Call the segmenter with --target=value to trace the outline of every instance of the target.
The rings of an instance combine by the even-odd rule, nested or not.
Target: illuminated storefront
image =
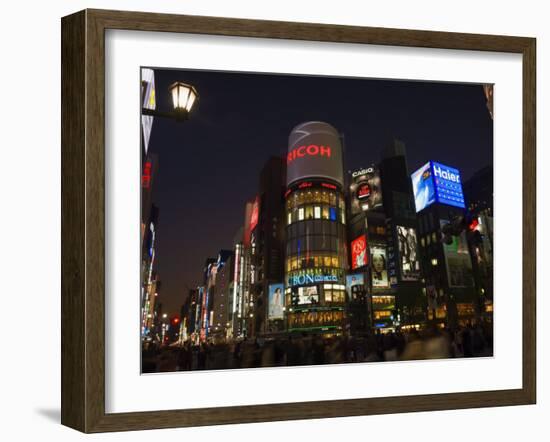
[[[294,128],[289,139],[289,153],[287,159],[287,191],[285,195],[286,211],[285,299],[287,327],[288,331],[311,331],[339,333],[344,329],[346,297],[345,277],[347,268],[346,225],[345,202],[343,192],[343,168],[340,138],[338,132],[329,124],[318,122],[306,122]]]

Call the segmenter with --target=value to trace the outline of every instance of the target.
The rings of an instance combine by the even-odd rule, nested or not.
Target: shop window
[[[323,206],[322,209],[322,218],[325,219],[329,219],[329,213],[328,206]]]
[[[336,209],[335,207],[330,207],[329,212],[329,218],[331,221],[335,221],[337,220],[337,216]]]
[[[345,213],[343,209],[340,209],[341,215],[341,220],[342,224],[346,224],[345,215]]]
[[[304,220],[304,209],[303,207],[298,209],[298,221],[300,221]]]
[[[313,219],[313,206],[309,205],[308,204],[305,208],[305,219]]]
[[[289,226],[292,222],[292,213],[290,210],[288,213],[288,224]]]

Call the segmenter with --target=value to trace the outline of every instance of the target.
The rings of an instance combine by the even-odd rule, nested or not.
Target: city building
[[[476,310],[479,302],[479,298],[475,285],[469,244],[464,224],[467,217],[466,203],[463,192],[461,175],[458,169],[432,161],[429,161],[411,175],[419,226],[418,231],[420,248],[424,271],[428,309],[428,320],[453,327],[473,321],[480,312]]]
[[[275,310],[269,308],[273,303],[275,292],[278,287],[282,303],[282,287],[284,276],[284,262],[285,204],[284,195],[286,188],[286,162],[284,158],[278,157],[271,157],[261,170],[259,184],[258,221],[253,233],[257,247],[255,255],[257,296],[254,318],[254,328],[257,334],[262,335],[277,333],[284,330],[284,318],[282,314],[282,309]]]
[[[345,279],[348,268],[348,257],[344,192],[343,155],[340,135],[335,128],[327,123],[313,121],[300,124],[291,131],[289,138],[285,200],[286,240],[284,294],[287,332],[307,333],[314,332],[343,334],[346,324],[346,304]],[[282,297],[275,297],[275,287],[273,302],[282,302]],[[274,305],[269,309],[282,308]]]

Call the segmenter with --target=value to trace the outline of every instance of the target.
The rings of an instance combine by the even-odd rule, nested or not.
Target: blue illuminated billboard
[[[411,175],[416,211],[417,213],[435,202],[461,208],[465,208],[465,203],[462,188],[461,178],[459,170],[433,161],[429,161]]]

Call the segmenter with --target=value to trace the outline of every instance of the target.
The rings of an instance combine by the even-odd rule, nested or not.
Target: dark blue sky
[[[296,124],[310,120],[327,121],[345,135],[346,160],[345,169],[355,169],[379,161],[381,149],[395,136],[406,144],[409,169],[413,171],[430,159],[458,168],[464,182],[476,171],[493,162],[493,127],[481,85],[358,79],[155,69],[157,108],[171,110],[168,86],[176,80],[192,83],[201,96],[188,121],[181,123],[161,118],[154,120],[149,149],[159,155],[159,171],[154,183],[153,200],[160,210],[157,241],[157,266],[162,285],[160,297],[167,312],[176,312],[184,301],[189,288],[201,283],[202,265],[207,257],[215,257],[220,249],[231,247],[234,235],[244,219],[244,203],[257,192],[260,169],[270,155],[285,155],[289,132]]]

